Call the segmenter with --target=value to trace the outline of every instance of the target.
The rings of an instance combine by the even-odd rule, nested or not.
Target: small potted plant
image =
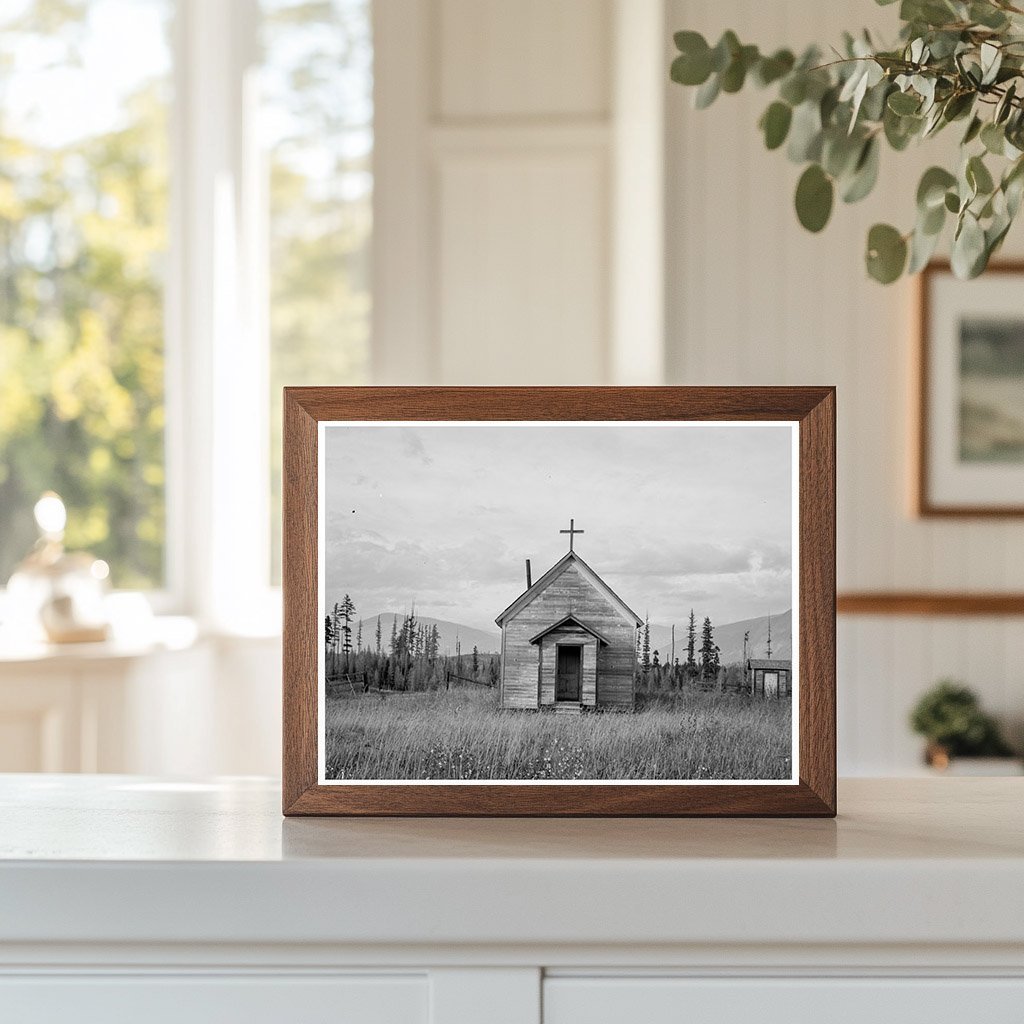
[[[956,759],[976,759],[967,774],[1020,774],[1019,762],[1003,737],[996,721],[981,708],[977,697],[971,689],[951,680],[943,680],[921,697],[911,714],[910,723],[914,731],[926,738],[925,762],[933,768],[942,771],[950,770]],[[990,762],[998,758],[995,766]],[[961,763],[956,768],[967,767]]]

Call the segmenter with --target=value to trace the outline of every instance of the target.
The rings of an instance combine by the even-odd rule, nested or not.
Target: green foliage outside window
[[[164,398],[163,305],[160,266],[166,247],[168,75],[158,71],[134,82],[116,116],[103,126],[60,124],[58,109],[83,82],[75,67],[89,68],[90,16],[100,4],[33,1],[0,20],[0,586],[36,538],[31,509],[43,490],[58,490],[69,508],[67,545],[90,550],[110,563],[114,584],[123,587],[154,587],[163,582],[164,516]]]

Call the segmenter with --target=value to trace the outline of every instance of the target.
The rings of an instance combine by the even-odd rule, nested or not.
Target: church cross
[[[575,529],[574,524],[574,519],[570,518],[570,527],[567,531],[565,529],[558,531],[562,534],[568,534],[570,537],[570,552],[573,552],[574,546],[574,535],[584,533],[585,531],[581,529]]]

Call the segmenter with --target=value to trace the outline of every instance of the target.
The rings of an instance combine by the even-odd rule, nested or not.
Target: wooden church
[[[636,653],[636,632],[642,621],[574,550],[573,537],[579,533],[571,519],[569,531],[570,551],[533,584],[527,563],[527,589],[495,619],[502,632],[501,649],[500,707],[512,709],[550,709],[574,712],[597,708],[632,709],[634,702],[634,669]]]

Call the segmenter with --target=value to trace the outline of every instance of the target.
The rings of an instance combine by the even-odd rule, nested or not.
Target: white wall
[[[667,86],[667,377],[672,384],[836,384],[839,398],[839,590],[1019,590],[1024,558],[1024,525],[1019,521],[921,521],[909,513],[913,285],[906,281],[885,289],[866,278],[861,260],[868,226],[882,219],[910,228],[917,180],[924,167],[944,157],[952,140],[940,139],[905,154],[884,153],[879,191],[855,207],[840,205],[822,235],[808,235],[796,222],[791,197],[800,169],[763,148],[755,123],[771,97],[758,89],[719,98],[708,111],[692,110],[692,90]],[[896,773],[915,767],[920,745],[906,730],[907,712],[921,691],[943,675],[963,678],[1019,731],[1024,713],[1024,621],[1017,619],[843,618],[839,622],[839,716],[840,770],[845,773]],[[770,5],[750,0],[668,0],[669,29],[693,28],[716,40],[725,27],[766,48],[835,42],[843,28],[886,26],[877,38],[894,38],[895,8],[878,9],[867,0],[778,0]],[[1007,255],[1022,252],[1020,231],[1008,239]]]
[[[755,123],[768,98],[758,91],[720,98],[709,111],[692,111],[688,91],[667,83],[670,30],[690,26],[716,38],[726,26],[766,46],[835,39],[843,27],[893,24],[893,8],[878,9],[868,0],[716,0],[377,0],[378,47],[375,374],[387,383],[598,383],[616,381],[703,384],[836,384],[839,388],[839,575],[841,589],[1012,589],[1024,563],[1024,524],[920,521],[908,515],[911,285],[882,288],[866,280],[861,257],[866,228],[877,219],[908,223],[918,173],[931,161],[929,151],[885,156],[879,192],[857,207],[841,207],[822,236],[806,235],[792,213],[791,196],[799,170],[761,145]],[[1024,665],[1024,621],[842,618],[839,627],[840,771],[846,774],[896,774],[916,769],[920,745],[906,727],[907,712],[919,693],[943,674],[964,678],[1020,730],[1024,713],[1019,665]],[[279,754],[278,647],[236,641],[219,649],[219,684],[231,692],[213,711],[223,740],[215,764],[202,765],[180,750],[178,771],[264,772],[276,770]]]

